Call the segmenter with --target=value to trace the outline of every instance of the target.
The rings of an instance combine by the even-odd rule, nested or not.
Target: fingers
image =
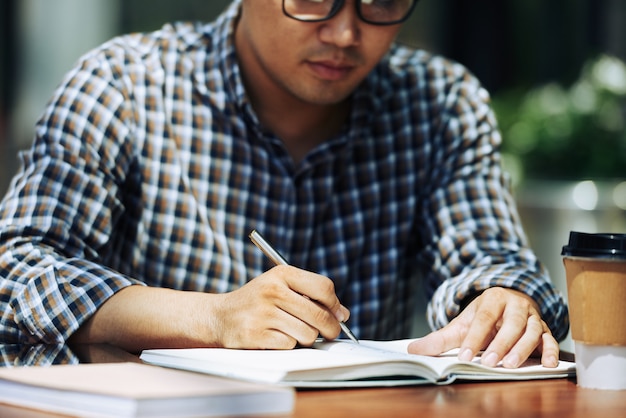
[[[411,343],[408,352],[426,355],[437,355],[455,348],[459,348],[459,360],[470,361],[482,350],[481,363],[493,368],[501,362],[503,367],[517,368],[535,352],[541,353],[542,364],[547,367],[557,367],[560,347],[545,323],[541,318],[536,303],[526,295],[509,289],[493,288],[486,291],[477,298],[460,314],[445,327]]]
[[[326,277],[288,266],[278,266],[251,281],[240,289],[223,295],[227,302],[220,311],[220,319],[216,321],[221,324],[223,339],[223,346],[234,348],[262,348],[285,349],[292,348],[297,344],[308,346],[321,334],[324,338],[335,339],[341,331],[338,317],[348,319],[349,311],[340,304],[334,292],[333,282]]]
[[[478,352],[484,349],[489,342],[493,339],[495,335],[499,335],[502,330],[500,326],[505,312],[506,302],[503,298],[497,297],[489,297],[489,294],[484,293],[477,299],[461,314],[466,321],[471,321],[466,334],[459,348],[459,359],[463,361],[471,361]],[[482,358],[484,363],[488,361],[490,364],[494,359],[494,351],[484,353]],[[516,328],[505,322],[504,333],[508,330],[510,335]],[[501,359],[495,357],[496,363]],[[503,340],[508,337],[502,336]]]
[[[335,293],[334,283],[328,278],[324,276],[292,267],[284,266],[278,266],[271,270],[278,272],[285,281],[293,291],[314,301],[332,313],[338,321],[342,322],[348,319],[349,312],[346,308],[342,306]]]
[[[559,360],[559,354],[560,350],[559,345],[555,338],[552,336],[551,332],[547,331],[542,335],[541,356],[541,362],[544,367],[553,368],[558,366]]]
[[[301,313],[297,316],[288,311],[289,299],[295,297],[288,294],[292,292],[286,287],[279,291],[273,288],[278,287],[273,283],[251,283],[233,292],[221,295],[226,300],[214,322],[221,331],[220,346],[228,348],[249,349],[290,349],[298,345],[311,345],[319,335],[318,329],[308,323],[315,321],[300,318],[309,316]],[[316,305],[303,311],[324,310],[313,302],[299,295],[295,294],[301,305]],[[336,326],[337,330],[334,337],[339,334],[340,329],[338,323],[330,313],[324,311]],[[302,306],[298,312],[302,311]]]
[[[535,351],[543,352],[542,363],[547,367],[554,367],[558,364],[559,346],[545,323],[540,316],[538,306],[528,296],[515,291],[501,289],[507,295],[499,295],[498,299],[502,298],[506,303],[502,312],[502,319],[495,335],[481,357],[481,363],[487,366],[494,367],[501,361],[504,368],[517,368],[527,360]]]
[[[275,310],[275,316],[271,321],[264,324],[259,324],[261,329],[265,328],[261,336],[247,348],[270,349],[292,349],[297,345],[308,346],[312,345],[319,335],[319,331],[315,328],[282,310]]]
[[[453,349],[458,348],[463,340],[465,333],[460,325],[453,322],[445,327],[429,334],[410,343],[408,347],[408,353],[435,356]]]
[[[284,317],[281,318],[282,328],[286,332],[294,337],[302,345],[311,345],[320,333],[326,339],[333,339],[337,337],[341,331],[339,322],[335,316],[324,306],[318,302],[287,289],[290,294],[282,297],[276,301],[276,306],[284,313]],[[313,330],[316,332],[312,335],[306,331]]]
[[[482,364],[492,367],[496,366],[499,361],[503,360],[503,366],[509,368],[516,368],[531,355],[536,348],[544,331],[544,324],[538,316],[532,315],[525,318],[523,315],[516,315],[515,320],[511,319],[505,320],[503,326],[485,351],[481,359]]]

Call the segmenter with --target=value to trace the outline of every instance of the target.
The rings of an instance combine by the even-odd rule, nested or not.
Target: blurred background
[[[560,252],[571,230],[590,232],[626,232],[626,0],[421,0],[414,15],[403,27],[400,41],[445,55],[466,65],[484,84],[491,94],[504,139],[505,168],[510,172],[521,215],[532,246],[548,267],[555,283],[565,293],[565,281]],[[118,34],[159,29],[165,22],[177,20],[212,20],[230,1],[228,0],[3,0],[0,7],[0,195],[4,193],[18,166],[17,151],[29,146],[33,133],[33,126],[56,85],[83,53]],[[418,325],[415,332],[420,335],[426,329]],[[569,340],[564,343],[564,349],[571,349]]]

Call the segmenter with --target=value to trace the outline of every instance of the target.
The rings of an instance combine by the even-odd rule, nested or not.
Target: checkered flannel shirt
[[[272,266],[247,237],[252,228],[260,231],[292,264],[333,278],[340,301],[351,310],[350,327],[359,338],[398,338],[408,336],[418,292],[424,292],[429,301],[427,315],[431,328],[440,328],[458,313],[464,300],[493,285],[520,290],[538,301],[544,318],[558,339],[567,334],[567,308],[527,244],[499,161],[500,138],[485,89],[462,66],[426,52],[396,45],[353,94],[350,120],[341,134],[314,149],[297,165],[291,160],[280,139],[261,126],[245,92],[232,41],[237,1],[213,23],[172,23],[153,33],[118,37],[84,56],[61,84],[38,123],[33,146],[21,154],[22,166],[0,206],[0,342],[63,342],[115,292],[134,284],[207,292],[228,292],[238,288]]]

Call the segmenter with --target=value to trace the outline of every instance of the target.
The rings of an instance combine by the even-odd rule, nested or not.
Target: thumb
[[[456,332],[451,323],[449,325],[439,330],[433,332],[421,338],[419,338],[410,343],[408,347],[408,353],[424,355],[435,356],[461,346],[462,340],[460,333]]]

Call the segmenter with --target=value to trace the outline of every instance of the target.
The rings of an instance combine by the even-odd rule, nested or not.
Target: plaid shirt
[[[262,128],[244,90],[233,44],[233,28],[239,5],[237,1],[213,23],[165,25],[159,32],[119,37],[86,55],[60,86],[37,125],[33,148],[21,154],[23,164],[0,208],[0,342],[63,342],[113,294],[131,283],[205,292],[231,292],[272,266],[246,236],[256,228],[294,265],[326,275],[334,280],[339,299],[351,310],[350,327],[359,338],[400,338],[408,335],[418,289],[423,289],[429,299],[428,318],[432,328],[440,328],[459,312],[465,298],[495,285],[521,290],[539,302],[544,318],[559,339],[567,332],[567,308],[526,243],[500,164],[499,135],[486,93],[463,67],[437,56],[396,45],[353,94],[351,115],[343,133],[312,150],[301,163],[294,165],[280,139]]]

